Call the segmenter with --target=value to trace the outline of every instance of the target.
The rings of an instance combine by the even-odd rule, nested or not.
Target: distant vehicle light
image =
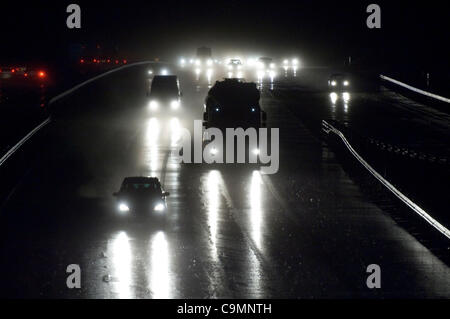
[[[24,77],[28,77],[28,73],[24,73]]]
[[[195,72],[198,76],[201,72],[201,69],[197,68],[196,67]]]
[[[165,75],[163,76],[168,75],[168,70],[166,69],[162,69],[161,71],[161,75]]]
[[[213,64],[213,61],[210,59],[207,60],[207,65],[210,66]]]
[[[349,82],[348,81],[344,81],[343,84],[344,86],[348,86],[349,84]]]
[[[180,61],[181,64],[185,64],[185,62],[186,62],[184,58],[181,58]]]
[[[255,108],[251,108],[251,112],[255,112]]]
[[[46,76],[45,72],[43,71],[39,71],[38,73],[38,77],[43,78]]]
[[[216,112],[217,112],[221,109],[218,107],[215,108]]]
[[[83,58],[82,60],[81,58],[80,63],[84,63],[85,62]]]
[[[270,68],[273,69],[274,69],[276,65],[274,63],[270,63]]]
[[[153,100],[150,103],[150,109],[153,111],[157,110],[159,106],[159,103],[157,101]]]
[[[119,64],[119,61],[117,60],[115,60],[115,64]]]
[[[175,100],[171,102],[171,108],[174,109],[174,110],[179,108],[180,104],[180,102]]]
[[[129,207],[124,203],[120,203],[118,209],[119,207],[119,211],[123,212],[127,212],[129,211]]]
[[[198,58],[196,61],[195,59],[195,63],[198,67],[201,63],[201,62]]]
[[[284,60],[283,63],[285,65],[286,65],[290,62],[288,60]]]
[[[296,66],[297,64],[298,66],[298,59],[293,59],[292,62],[292,64]]]
[[[160,212],[164,211],[165,208],[163,203],[159,203],[154,206],[154,210]]]
[[[336,81],[332,81],[331,84],[332,86],[336,86],[337,82],[336,84]]]
[[[153,71],[152,70],[148,70],[148,74],[151,75],[153,74]]]
[[[123,64],[127,64],[127,60],[125,58],[123,61]]]

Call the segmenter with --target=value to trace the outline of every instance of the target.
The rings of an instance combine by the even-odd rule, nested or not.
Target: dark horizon
[[[21,5],[2,5],[3,12],[9,12],[1,24],[3,44],[2,58],[60,60],[64,60],[71,44],[81,43],[90,46],[97,44],[111,48],[118,48],[122,54],[133,60],[142,60],[157,57],[167,60],[172,60],[182,55],[194,55],[195,48],[204,45],[211,47],[216,55],[251,53],[261,56],[271,56],[278,58],[297,56],[308,65],[317,65],[343,62],[349,56],[361,61],[375,63],[381,60],[387,62],[419,65],[433,67],[437,60],[440,68],[447,67],[449,52],[444,40],[450,27],[442,3],[433,5],[402,3],[380,3],[382,10],[382,29],[368,29],[365,25],[367,1],[355,2],[285,2],[269,3],[230,1],[183,3],[172,2],[156,3],[132,1],[120,6],[106,2],[79,2],[82,12],[82,28],[70,30],[65,26],[67,1],[59,1],[50,6],[42,6],[36,3]]]

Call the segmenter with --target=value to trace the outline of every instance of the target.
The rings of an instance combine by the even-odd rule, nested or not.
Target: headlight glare
[[[157,101],[153,100],[150,102],[150,109],[153,111],[157,110],[159,105]]]
[[[175,100],[171,102],[171,108],[174,109],[178,109],[180,105],[180,102],[176,100]]]
[[[123,212],[127,212],[129,211],[129,207],[124,203],[120,203],[118,209],[119,207],[119,211]]]

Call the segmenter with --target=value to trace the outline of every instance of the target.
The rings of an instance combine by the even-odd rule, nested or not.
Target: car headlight
[[[336,81],[332,81],[331,84],[332,86],[336,86],[337,82],[336,84]]]
[[[129,210],[129,209],[128,205],[124,203],[120,203],[118,209],[119,207],[119,211],[124,212],[128,212]]]
[[[344,81],[343,84],[344,86],[348,86],[349,84],[349,82],[348,81]]]
[[[159,203],[154,206],[154,210],[160,212],[164,211],[165,207],[163,203]]]
[[[175,100],[171,102],[171,108],[174,109],[178,109],[180,105],[180,102]]]
[[[153,100],[150,102],[150,109],[153,110],[153,111],[158,109],[159,105],[157,101]]]

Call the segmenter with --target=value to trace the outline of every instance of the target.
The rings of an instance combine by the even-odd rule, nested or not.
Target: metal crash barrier
[[[390,191],[398,198],[432,226],[449,239],[450,239],[450,230],[441,224],[415,203],[402,193],[394,186],[388,181],[384,178],[374,169],[359,155],[348,141],[342,132],[337,129],[332,125],[326,121],[322,119],[322,131],[327,134],[332,133],[339,137],[350,152],[373,176],[377,179]]]

